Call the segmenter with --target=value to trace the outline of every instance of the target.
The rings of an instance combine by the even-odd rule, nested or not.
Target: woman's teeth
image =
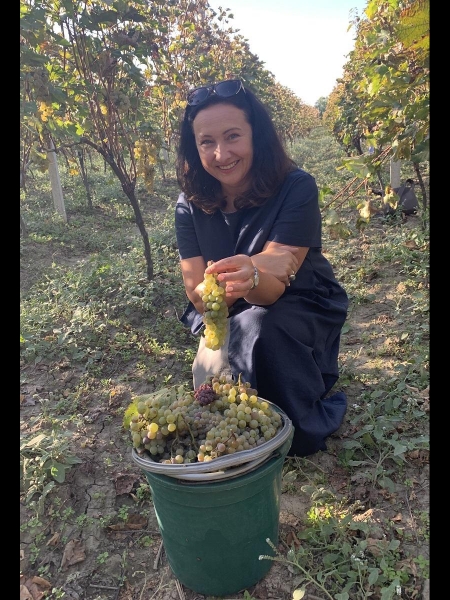
[[[219,169],[222,170],[228,170],[232,168],[236,165],[238,161],[235,161],[229,165],[224,166],[220,166]]]

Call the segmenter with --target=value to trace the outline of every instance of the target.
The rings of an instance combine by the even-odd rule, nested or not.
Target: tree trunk
[[[377,170],[377,178],[380,185],[381,193],[382,191],[382,196],[383,196],[385,192],[384,193],[385,188],[383,180],[381,175],[380,170]]]
[[[422,230],[426,231],[425,230],[426,226],[426,211],[428,204],[426,191],[422,176],[420,171],[420,167],[419,163],[413,163],[413,167],[418,180],[419,184],[422,194],[422,210],[423,208],[422,217]]]
[[[20,172],[20,188],[25,190],[25,174],[27,170],[31,163],[31,161],[27,162],[23,167],[23,168]],[[20,233],[24,238],[28,236],[28,232],[26,224],[21,213],[20,214]]]
[[[79,149],[77,152],[78,157],[84,186],[86,190],[88,207],[91,211],[93,208],[92,197],[89,184],[83,153],[83,150]]]
[[[153,268],[153,264],[151,254],[151,250],[148,236],[136,196],[134,189],[131,185],[121,182],[123,190],[133,208],[135,216],[135,220],[142,237],[144,246],[144,255],[146,260],[148,281],[152,280],[154,275]]]
[[[413,167],[418,180],[419,184],[422,194],[422,207],[424,212],[427,208],[427,196],[425,187],[422,176],[420,171],[420,167],[419,163],[413,163]]]
[[[160,159],[157,160],[158,163],[163,181],[166,181],[166,176],[164,166],[164,161]]]
[[[24,238],[28,237],[28,231],[24,220],[21,213],[20,214],[20,232],[23,238],[24,236]]]
[[[152,281],[154,273],[153,270],[153,265],[149,240],[137,199],[135,193],[135,177],[132,179],[115,161],[113,157],[107,154],[104,149],[95,144],[87,138],[82,138],[81,142],[86,144],[92,147],[101,154],[104,160],[105,169],[108,164],[121,183],[122,189],[126,196],[129,200],[134,212],[135,220],[142,237],[144,246],[144,255],[146,260],[148,281]]]
[[[158,162],[163,180],[164,181],[166,181],[166,177],[164,165],[169,165],[170,161],[168,148],[164,147],[161,150],[162,157],[158,155]]]

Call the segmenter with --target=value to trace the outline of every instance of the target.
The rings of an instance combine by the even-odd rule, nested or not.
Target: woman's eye
[[[231,134],[230,134],[229,138],[230,140],[235,139],[239,137],[239,134],[235,133]]]
[[[212,140],[203,140],[200,145],[206,145],[212,143]]]

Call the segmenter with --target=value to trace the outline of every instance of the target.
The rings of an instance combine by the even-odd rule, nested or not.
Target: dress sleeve
[[[183,193],[181,193],[177,201],[175,211],[175,231],[180,259],[184,259],[201,256],[201,252],[196,233],[192,213],[189,204],[186,200]]]
[[[321,247],[321,216],[318,198],[318,188],[314,177],[305,171],[300,171],[290,184],[287,191],[281,201],[280,208],[269,233],[268,240],[287,245],[307,247]],[[283,190],[279,193],[283,196]]]

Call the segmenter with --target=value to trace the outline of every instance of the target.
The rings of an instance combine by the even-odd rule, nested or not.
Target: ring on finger
[[[288,279],[291,281],[294,281],[296,278],[296,276],[294,272],[290,275],[289,275]]]

